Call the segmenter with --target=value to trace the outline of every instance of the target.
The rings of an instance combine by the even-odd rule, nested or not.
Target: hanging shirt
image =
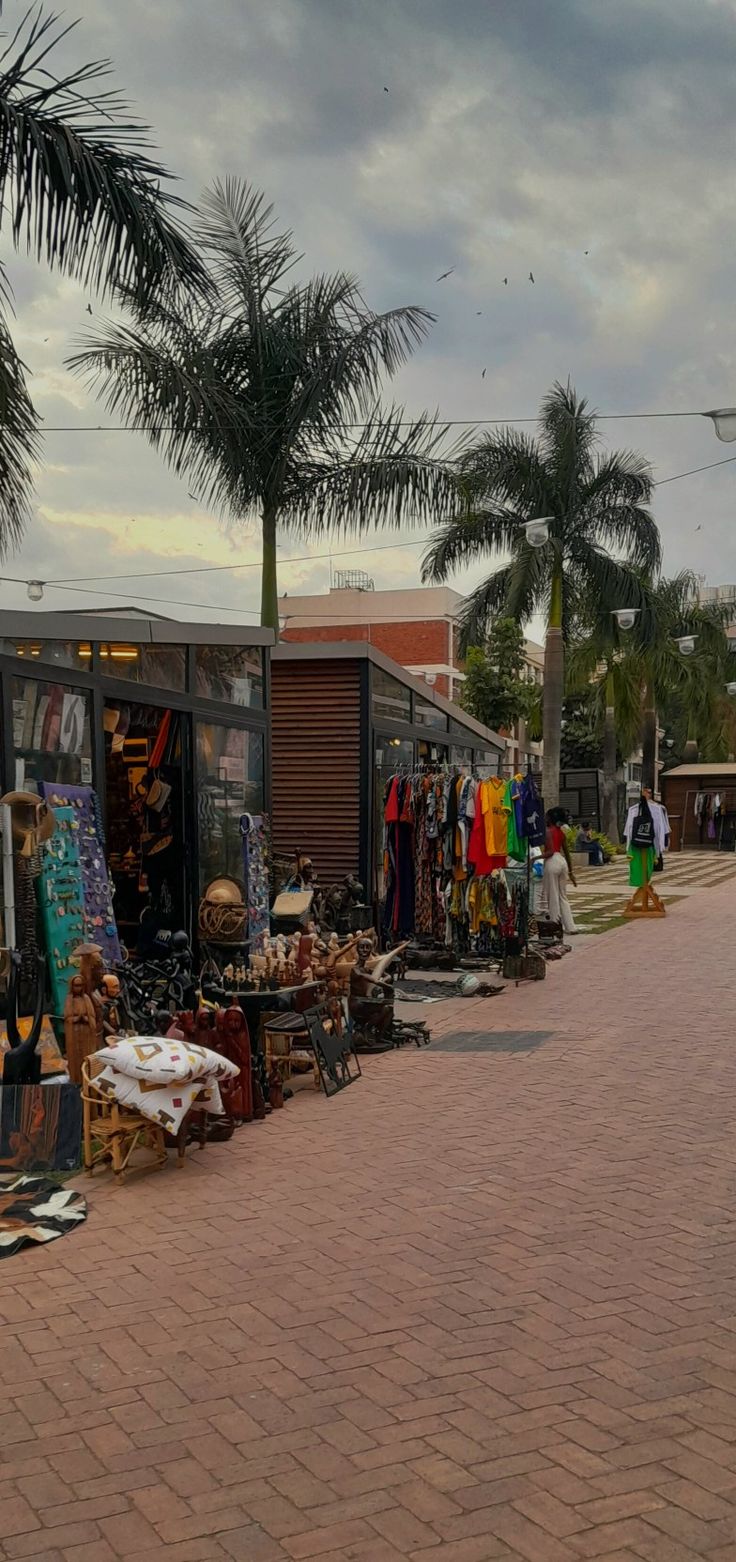
[[[520,838],[517,821],[517,805],[521,800],[521,789],[519,779],[515,777],[507,784],[505,802],[508,809],[507,824],[507,854],[518,861],[526,860],[527,848],[526,841]]]
[[[535,847],[544,846],[546,829],[542,801],[535,782],[532,776],[528,775],[524,778],[521,788],[521,797],[524,826],[524,833],[530,846]]]
[[[492,777],[480,784],[481,808],[484,822],[485,842],[488,855],[506,857],[508,850],[508,819],[511,810],[506,801],[507,783],[500,777]]]

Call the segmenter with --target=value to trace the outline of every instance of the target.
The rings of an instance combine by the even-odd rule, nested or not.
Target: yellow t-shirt
[[[480,783],[481,810],[483,815],[486,850],[489,856],[506,856],[508,829],[507,822],[510,809],[505,802],[507,783],[502,777],[492,777]]]

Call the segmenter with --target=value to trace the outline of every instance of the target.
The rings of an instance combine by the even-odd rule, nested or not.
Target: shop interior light
[[[39,601],[43,598],[45,582],[38,580],[29,580],[27,583],[27,596],[32,601]]]
[[[716,435],[721,442],[736,442],[736,407],[728,407],[706,412],[702,415],[710,418],[713,422]]]
[[[103,644],[100,648],[100,653],[101,659],[111,659],[121,661],[134,661],[138,659],[139,652],[137,647],[118,644],[109,645]]]
[[[698,637],[697,635],[684,635],[674,637],[680,653],[684,656],[688,656],[693,654],[695,650],[695,643]]]

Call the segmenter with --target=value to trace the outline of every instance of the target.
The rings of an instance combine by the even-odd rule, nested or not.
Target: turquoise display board
[[[78,838],[79,824],[74,807],[58,807],[54,809],[56,827],[52,836],[41,848],[41,873],[37,881],[37,890],[42,919],[54,1013],[62,1016],[70,978],[74,973],[73,952],[85,939],[83,884]]]

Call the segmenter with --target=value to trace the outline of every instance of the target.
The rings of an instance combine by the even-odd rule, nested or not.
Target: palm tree
[[[53,54],[74,26],[60,26],[57,17],[31,5],[0,55],[0,217],[13,244],[98,292],[123,288],[143,303],[152,289],[175,277],[202,286],[204,273],[177,221],[185,204],[161,191],[161,181],[170,178],[165,168],[148,155],[148,128],[131,117],[124,99],[101,84],[109,72],[108,62],[95,62],[59,76],[52,68]],[[4,314],[11,292],[0,264],[0,559],[19,541],[30,514],[32,470],[39,453],[39,422],[28,391],[24,367],[15,350]]]
[[[724,685],[728,677],[728,645],[725,628],[732,618],[732,606],[722,603],[700,604],[697,595],[698,580],[693,572],[686,570],[671,578],[662,578],[644,590],[644,609],[638,618],[634,633],[642,660],[642,775],[644,785],[655,786],[657,710],[663,707],[669,696],[675,697],[686,725],[686,746],[695,757],[700,744],[709,746],[723,722]],[[692,655],[683,656],[677,644],[677,636],[695,636],[695,649]]]
[[[592,694],[592,711],[597,730],[602,731],[603,779],[601,806],[601,828],[614,845],[619,844],[617,793],[617,755],[620,750],[625,756],[636,748],[640,739],[642,708],[641,704],[644,669],[642,655],[619,628],[613,613],[607,612],[574,642],[569,651],[567,661],[567,692]]]
[[[436,532],[423,562],[424,580],[444,581],[454,569],[491,553],[512,555],[466,599],[462,623],[463,643],[481,643],[491,618],[503,612],[523,623],[541,611],[547,618],[543,699],[543,789],[546,806],[556,805],[559,794],[560,726],[564,681],[565,642],[569,638],[581,598],[597,602],[601,614],[614,608],[641,605],[641,585],[636,571],[654,572],[660,563],[659,531],[647,508],[653,487],[650,467],[640,454],[624,451],[599,454],[595,417],[570,385],[556,384],[542,403],[537,438],[506,428],[483,436],[460,460],[460,477],[465,509]],[[542,549],[529,545],[523,524],[538,517],[548,518],[549,541]]]
[[[376,315],[366,307],[354,278],[341,273],[301,283],[289,280],[297,259],[291,232],[278,233],[263,195],[239,180],[228,180],[205,194],[197,234],[209,267],[213,298],[188,294],[87,341],[70,362],[114,409],[142,428],[176,473],[185,474],[196,495],[238,521],[254,513],[261,519],[263,552],[261,622],[278,632],[276,545],[279,525],[313,536],[331,528],[356,528],[435,519],[452,508],[455,493],[453,472],[437,453],[445,432],[425,414],[407,422],[400,406],[385,410],[378,405],[382,374],[394,375],[425,335],[433,317],[415,306]]]

